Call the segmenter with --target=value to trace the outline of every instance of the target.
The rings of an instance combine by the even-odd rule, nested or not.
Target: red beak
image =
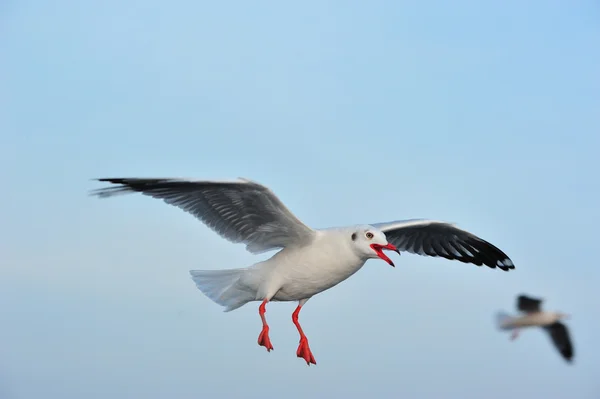
[[[384,260],[385,261],[393,267],[395,267],[395,266],[391,259],[384,254],[382,250],[385,249],[392,250],[396,252],[400,255],[400,251],[393,245],[389,243],[387,245],[373,244],[370,245],[372,249],[376,252],[377,256]]]

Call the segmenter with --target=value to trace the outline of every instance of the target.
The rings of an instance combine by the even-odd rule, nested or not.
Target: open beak
[[[373,244],[371,244],[371,248],[375,251],[378,257],[379,257],[393,267],[395,267],[395,266],[391,259],[383,253],[383,249],[391,250],[394,251],[400,255],[400,251],[393,245],[389,243],[387,245]]]

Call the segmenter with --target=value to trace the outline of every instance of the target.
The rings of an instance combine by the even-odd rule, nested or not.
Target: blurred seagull
[[[342,282],[358,271],[368,259],[379,258],[394,267],[393,261],[382,251],[403,251],[426,256],[438,257],[508,271],[515,267],[506,254],[488,242],[451,224],[433,220],[409,220],[323,229],[311,229],[292,214],[270,189],[258,183],[245,179],[234,181],[203,180],[199,181],[167,178],[104,178],[96,180],[117,185],[93,191],[96,196],[105,197],[126,193],[137,192],[165,201],[190,213],[228,241],[245,244],[248,251],[255,254],[279,249],[271,258],[248,267],[222,270],[191,270],[190,274],[197,287],[209,298],[229,311],[236,309],[249,302],[260,301],[259,312],[263,327],[257,342],[269,351],[273,349],[265,316],[267,303],[273,301],[298,301],[298,305],[291,316],[300,336],[297,356],[304,359],[308,365],[317,364],[298,320],[300,310],[310,298]]]
[[[569,318],[569,314],[541,310],[542,299],[534,298],[524,295],[519,295],[516,301],[517,309],[524,314],[520,316],[511,316],[502,311],[498,312],[496,318],[498,329],[512,331],[511,340],[515,340],[519,335],[521,329],[532,327],[541,327],[549,334],[554,345],[561,355],[567,362],[571,362],[574,356],[574,352],[568,329],[560,320]]]

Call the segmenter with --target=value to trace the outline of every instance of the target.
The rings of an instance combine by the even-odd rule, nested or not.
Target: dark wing
[[[464,230],[458,228],[451,224],[434,220],[416,219],[383,223],[371,224],[385,233],[389,242],[396,246],[399,250],[426,256],[441,257],[451,260],[457,260],[461,262],[474,264],[478,266],[485,265],[491,268],[499,268],[505,271],[515,268],[513,263],[505,253],[490,243]]]
[[[560,322],[556,322],[548,326],[544,327],[548,333],[549,333],[554,345],[562,356],[567,362],[571,362],[574,355],[574,351],[572,343],[570,337],[569,332],[566,326]]]
[[[542,299],[529,297],[525,295],[519,295],[517,298],[517,309],[522,312],[529,313],[533,313],[541,311],[541,305],[543,301]]]
[[[260,184],[245,179],[238,181],[199,181],[163,178],[104,178],[96,180],[116,184],[117,186],[95,190],[91,193],[103,198],[119,194],[137,192],[162,200],[169,204],[176,206],[193,215],[223,237],[234,243],[245,243],[248,251],[255,253],[286,247],[291,244],[299,244],[310,241],[315,233],[292,214],[270,189]]]

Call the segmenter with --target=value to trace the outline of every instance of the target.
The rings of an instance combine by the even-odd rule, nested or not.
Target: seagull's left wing
[[[560,322],[556,322],[543,328],[549,333],[554,345],[566,361],[571,362],[574,354],[573,346],[569,334],[569,332],[566,326]]]
[[[93,191],[93,194],[102,197],[108,197],[120,194],[136,192],[162,200],[191,214],[220,235],[231,242],[245,244],[248,251],[258,253],[291,245],[307,245],[314,237],[314,231],[298,219],[279,199],[270,189],[263,185],[246,179],[235,181],[195,180],[164,178],[104,178],[97,180],[115,185]]]
[[[382,223],[370,224],[385,233],[389,242],[396,246],[399,250],[425,256],[442,257],[451,260],[457,260],[464,263],[471,263],[478,266],[485,265],[491,268],[499,268],[504,271],[514,269],[513,263],[507,255],[495,246],[467,231],[460,229],[449,223],[439,221],[423,219],[415,219]]]

